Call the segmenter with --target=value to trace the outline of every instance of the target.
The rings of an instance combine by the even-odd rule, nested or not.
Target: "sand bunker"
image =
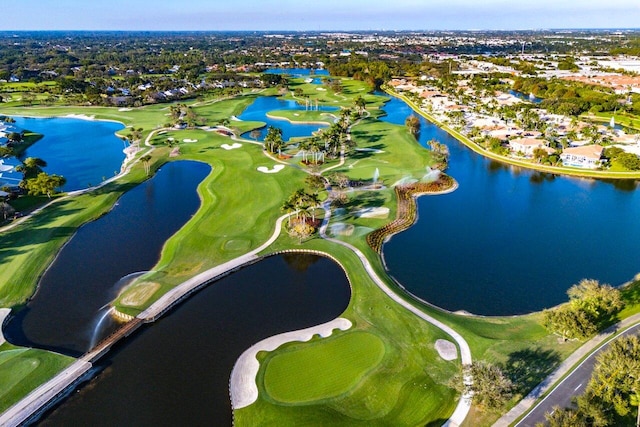
[[[334,223],[329,225],[330,234],[334,236],[351,236],[355,230],[355,226],[351,224],[339,223]]]
[[[256,383],[256,378],[259,368],[259,363],[256,357],[257,353],[261,351],[273,351],[285,343],[297,341],[305,342],[310,340],[316,334],[323,338],[330,336],[335,328],[343,331],[348,330],[352,325],[350,320],[342,318],[338,318],[327,323],[309,328],[285,333],[263,340],[252,346],[242,354],[236,362],[231,374],[230,386],[231,400],[233,409],[239,409],[250,405],[258,399],[258,389]]]
[[[442,339],[438,339],[435,344],[435,348],[442,359],[449,361],[457,359],[457,349],[454,343]]]
[[[176,157],[180,155],[180,149],[179,147],[175,147],[170,153],[169,156],[172,157]]]
[[[355,148],[355,151],[364,152],[371,152],[375,154],[385,153],[384,152],[383,150],[382,150],[370,148]]]
[[[118,111],[122,112],[131,111],[133,110],[130,108],[119,108]]]
[[[196,139],[183,139],[183,142],[188,143],[198,142],[198,140]]]
[[[283,169],[286,166],[278,164],[280,165],[274,165],[272,169],[266,168],[268,167],[261,166],[257,168],[258,171],[264,173],[277,173]]]
[[[369,208],[362,209],[356,213],[356,216],[363,218],[381,218],[383,219],[388,218],[390,212],[389,208],[385,207],[375,207]]]
[[[137,284],[130,287],[124,291],[123,296],[120,300],[120,303],[125,306],[135,307],[140,305],[147,301],[160,287],[160,284],[153,282],[141,282]]]
[[[238,143],[228,144],[224,143],[226,144],[222,144],[221,147],[226,150],[230,150],[235,149],[242,147],[242,144]]]
[[[84,120],[95,120],[95,116],[90,116],[83,114],[68,114],[64,117],[70,118],[74,118]]]

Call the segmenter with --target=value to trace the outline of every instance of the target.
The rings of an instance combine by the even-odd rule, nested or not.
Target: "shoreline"
[[[403,101],[414,111],[436,126],[441,129],[477,154],[489,159],[508,165],[550,174],[577,178],[581,178],[609,180],[640,180],[640,172],[616,172],[569,168],[536,164],[521,160],[513,159],[493,153],[482,148],[461,133],[440,122],[432,116],[416,106],[416,104],[405,96],[397,93],[385,87],[384,92]]]
[[[3,330],[4,324],[7,319],[7,318],[11,312],[11,308],[0,308],[0,346],[4,344],[6,340],[3,334]]]
[[[329,126],[331,122],[317,121],[295,121],[290,119],[286,117],[274,116],[266,112],[265,116],[273,120],[280,120],[289,122],[291,124],[298,124],[319,125],[324,125]]]
[[[285,344],[293,342],[309,342],[316,334],[325,339],[332,335],[336,329],[344,332],[353,326],[352,321],[339,317],[331,321],[304,329],[284,333],[272,336],[262,340],[245,350],[235,363],[230,376],[230,394],[232,410],[240,409],[248,406],[257,401],[259,393],[256,380],[260,365],[256,355],[262,351],[273,351]]]

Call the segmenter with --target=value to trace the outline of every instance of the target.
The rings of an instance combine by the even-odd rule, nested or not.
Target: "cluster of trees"
[[[46,195],[50,198],[56,191],[56,189],[62,186],[66,183],[66,179],[60,175],[48,174],[41,169],[47,165],[45,161],[39,158],[33,157],[29,157],[24,160],[22,164],[16,167],[16,171],[23,173],[23,179],[20,183],[20,187],[27,191],[29,195]]]
[[[541,78],[532,78],[520,77],[514,80],[513,89],[526,94],[532,93],[543,100],[540,106],[553,113],[568,115],[578,115],[588,111],[595,112],[602,112],[613,111],[620,106],[619,97],[611,89],[577,82],[573,82],[557,79],[548,80]],[[640,109],[640,102],[637,107]]]
[[[476,361],[469,365],[463,366],[462,373],[453,377],[449,385],[462,395],[468,396],[474,403],[481,408],[492,410],[502,407],[513,395],[514,385],[511,381],[498,366],[492,364],[484,361]]]
[[[586,339],[611,322],[614,315],[623,308],[624,304],[619,289],[605,284],[601,284],[596,280],[584,279],[567,291],[569,302],[555,308],[543,310],[543,324],[550,332],[560,335],[563,341],[570,339]]]
[[[640,158],[635,154],[626,152],[618,147],[610,147],[605,150],[605,155],[610,161],[614,161],[623,167],[628,170],[640,170]]]
[[[316,209],[320,208],[320,200],[317,192],[308,192],[303,189],[298,189],[283,203],[282,210],[290,215],[287,222],[287,230],[289,234],[298,238],[300,243],[304,239],[309,237],[315,232],[317,225],[315,214]]]
[[[630,425],[635,414],[635,425],[640,427],[640,338],[636,335],[617,338],[606,351],[599,355],[591,378],[584,394],[576,399],[576,407],[570,409],[556,407],[552,413],[546,415],[548,424],[552,427],[574,426],[579,427],[600,427],[626,425]]]

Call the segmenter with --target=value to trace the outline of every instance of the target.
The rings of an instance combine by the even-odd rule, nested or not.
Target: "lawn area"
[[[289,347],[287,351],[268,356],[262,362],[265,367],[264,377],[265,389],[269,397],[280,403],[311,403],[333,398],[350,391],[359,385],[362,379],[382,361],[385,352],[384,343],[373,333],[359,332],[345,333],[332,338],[318,339],[307,345],[297,348]]]
[[[0,387],[0,412],[4,411],[21,398],[27,395],[30,391],[54,376],[58,372],[74,362],[73,358],[42,350],[19,348],[6,343],[0,346],[0,377],[2,381],[2,387]]]
[[[373,282],[354,253],[339,244],[322,239],[316,235],[302,242],[283,231],[277,240],[263,255],[291,249],[322,251],[338,259],[345,270],[352,288],[352,299],[342,316],[354,323],[352,328],[323,339],[285,344],[273,352],[259,354],[261,365],[257,380],[260,393],[256,403],[234,412],[235,425],[439,425],[451,415],[459,398],[447,384],[460,369],[460,360],[444,361],[433,347],[437,339],[453,340],[442,331],[396,304]],[[390,287],[424,312],[454,328],[469,342],[474,360],[486,360],[499,365],[519,384],[510,408],[581,343],[571,342],[562,345],[540,325],[540,314],[509,317],[478,317],[449,313],[411,299],[386,273],[381,257],[366,244],[365,234],[394,220],[397,207],[392,185],[404,178],[420,179],[433,162],[429,151],[419,145],[403,126],[392,125],[376,120],[383,98],[367,93],[369,89],[364,82],[344,79],[342,93],[336,94],[321,85],[308,84],[298,78],[291,87],[299,87],[310,99],[331,105],[352,107],[355,96],[366,98],[370,115],[353,126],[351,135],[358,148],[349,151],[344,164],[323,174],[344,173],[352,180],[370,181],[376,173],[383,188],[376,190],[360,189],[350,192],[330,221],[336,230],[351,229],[352,233],[333,232],[333,236],[357,247]],[[157,265],[118,297],[114,304],[123,313],[136,315],[172,288],[195,275],[259,247],[272,233],[283,203],[296,189],[303,188],[307,174],[297,159],[291,159],[278,173],[261,173],[259,167],[271,170],[278,162],[264,154],[260,143],[234,139],[201,129],[169,130],[153,136],[152,172],[168,161],[192,160],[209,163],[213,170],[197,188],[202,205],[189,221],[165,243]],[[39,276],[79,226],[106,213],[120,195],[147,178],[142,165],[137,163],[130,174],[90,194],[60,199],[18,227],[0,233],[0,306],[9,307],[24,303],[33,293]],[[69,361],[51,353],[19,351],[5,343],[0,352],[0,384],[15,384],[10,390],[32,387]],[[6,114],[57,115],[84,114],[144,128],[145,137],[152,129],[161,129],[168,119],[169,105],[165,104],[123,111],[114,108],[44,107],[29,109],[7,109]],[[231,120],[259,95],[252,93],[235,98],[193,104],[202,125],[214,126],[225,120],[238,135],[264,124]],[[323,112],[273,112],[290,120],[313,120],[325,117]],[[466,425],[490,425],[499,413],[473,413]],[[636,313],[640,304],[637,288],[629,288],[626,298],[636,301],[637,307],[625,309]],[[369,208],[388,208],[387,214],[370,217],[360,215]],[[166,140],[172,137],[180,155],[170,158]],[[326,168],[338,164],[334,159],[321,167]],[[8,401],[21,394],[12,391]]]

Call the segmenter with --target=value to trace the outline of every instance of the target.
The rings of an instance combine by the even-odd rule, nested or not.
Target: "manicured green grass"
[[[54,376],[58,372],[74,362],[72,358],[41,350],[19,348],[6,343],[0,346],[0,376],[2,387],[0,387],[0,412],[5,410],[27,395],[30,391]]]
[[[349,392],[360,384],[363,378],[381,362],[385,353],[384,343],[374,334],[359,331],[350,333],[340,334],[334,337],[316,340],[299,348],[289,348],[263,361],[265,389],[269,397],[280,403],[310,403],[333,398]]]
[[[370,280],[358,258],[346,248],[315,236],[302,243],[284,232],[265,254],[292,248],[325,251],[340,260],[352,285],[352,299],[342,316],[352,320],[353,328],[326,339],[317,339],[307,343],[291,343],[260,357],[264,362],[258,375],[259,401],[234,413],[236,425],[415,425],[440,424],[452,414],[458,398],[446,384],[460,368],[459,361],[443,361],[433,347],[437,339],[450,339],[445,333],[397,305]],[[153,273],[139,279],[158,291],[148,299],[145,292],[139,306],[115,304],[119,310],[134,315],[174,286],[200,272],[256,248],[271,235],[283,201],[295,190],[302,187],[306,174],[295,159],[281,172],[266,175],[255,170],[259,166],[272,167],[276,162],[264,155],[261,145],[244,141],[240,149],[224,150],[221,145],[235,142],[210,131],[192,130],[172,130],[153,139],[159,145],[169,136],[177,140],[181,155],[173,160],[189,159],[209,163],[213,170],[197,188],[203,204],[189,222],[166,243]],[[77,226],[106,212],[120,194],[146,178],[140,164],[131,175],[95,193],[58,202],[17,229],[0,234],[0,252],[6,261],[0,266],[0,306],[22,303],[33,292],[37,278]],[[488,318],[451,314],[413,300],[405,294],[404,298],[460,332],[470,344],[474,359],[485,359],[504,366],[521,385],[517,395],[527,392],[579,344],[560,344],[540,326],[539,315],[497,318]],[[375,151],[351,151],[342,167],[332,170],[348,174],[351,179],[370,180],[378,168],[381,182],[388,187],[404,177],[420,178],[431,161],[429,151],[419,146],[404,128],[375,120],[383,98],[365,93],[368,89],[364,83],[343,79],[343,94],[317,90],[317,85],[302,86],[313,100],[350,108],[356,95],[376,104],[367,106],[373,117],[365,119],[352,128],[352,137],[360,147]],[[344,211],[332,219],[352,225],[358,230],[373,229],[394,219],[396,207],[392,189],[353,192],[349,197]],[[168,104],[124,111],[111,108],[45,108],[13,110],[13,114],[29,112],[48,115],[89,114],[144,128],[147,133],[167,122]],[[195,109],[204,126],[212,126],[242,111],[258,95],[250,94],[235,99],[199,103]],[[367,246],[364,233],[340,237],[359,248],[388,285],[403,293],[385,273],[380,256]],[[318,379],[324,365],[331,375],[288,395],[286,383],[305,375]],[[364,207],[389,206],[389,219],[361,218],[354,213]],[[169,159],[167,147],[155,150],[152,171]],[[258,122],[230,122],[229,126],[243,132],[262,125]],[[497,416],[483,414],[467,422],[488,426]],[[20,372],[27,373],[32,357],[26,354]],[[8,381],[13,381],[10,372],[4,372]],[[272,361],[277,368],[268,374]],[[371,351],[383,347],[384,353]],[[183,143],[184,138],[198,141]],[[303,388],[295,380],[294,388]],[[322,166],[336,165],[337,160]]]

